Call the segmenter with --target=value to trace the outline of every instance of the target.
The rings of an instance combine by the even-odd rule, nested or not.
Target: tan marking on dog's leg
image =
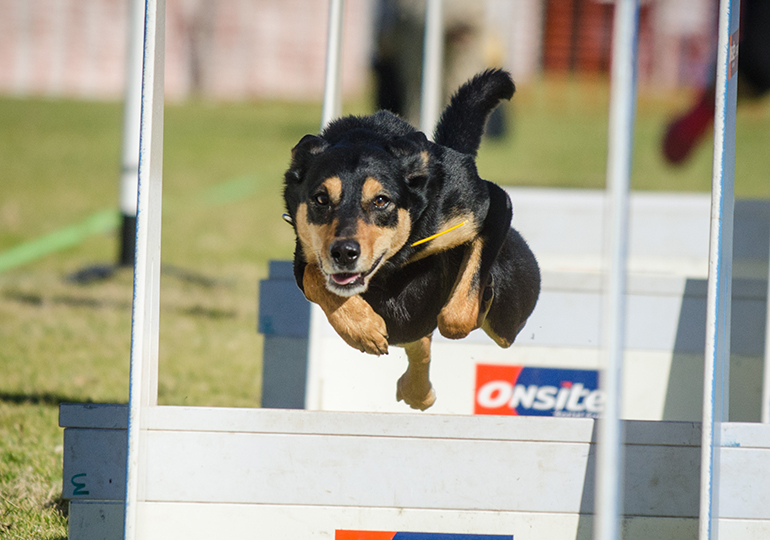
[[[404,345],[408,360],[408,365],[407,369],[397,382],[397,401],[403,401],[414,409],[424,410],[432,406],[436,399],[436,395],[429,379],[431,336],[429,335],[417,341]]]
[[[478,283],[483,243],[482,238],[477,238],[467,247],[461,267],[449,298],[438,317],[438,329],[443,336],[452,339],[458,339],[466,337],[471,331],[479,327],[485,314],[481,313],[483,289]]]
[[[330,292],[326,287],[326,278],[316,264],[308,264],[305,269],[303,277],[303,284],[306,298],[321,307],[333,328],[348,345],[361,351],[376,355],[388,354],[387,328],[385,322],[364,299],[357,295],[349,297],[341,297]]]

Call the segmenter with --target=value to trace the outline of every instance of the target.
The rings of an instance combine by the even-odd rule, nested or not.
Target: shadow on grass
[[[35,306],[40,307],[49,304],[61,305],[71,307],[108,308],[123,310],[131,310],[131,302],[127,301],[98,299],[84,296],[64,295],[55,295],[48,297],[35,293],[10,290],[3,292],[3,297],[7,300],[30,306]]]
[[[131,302],[107,299],[99,299],[85,296],[65,295],[55,295],[48,297],[35,293],[16,291],[6,291],[1,295],[7,300],[34,307],[43,307],[47,305],[56,305],[76,308],[109,309],[124,311],[129,311],[133,308]],[[183,306],[167,307],[166,310],[193,317],[201,317],[211,319],[233,319],[238,317],[236,310],[226,310],[202,306],[197,304],[192,306]]]
[[[63,499],[60,495],[50,500],[45,504],[45,508],[53,509],[56,513],[60,514],[62,517],[67,518],[69,517],[69,500]],[[60,537],[54,540],[59,540],[59,538],[63,538],[66,539],[66,537]]]
[[[0,402],[15,404],[44,405],[56,406],[62,403],[94,403],[92,400],[73,397],[49,392],[33,393],[20,393],[0,391]]]

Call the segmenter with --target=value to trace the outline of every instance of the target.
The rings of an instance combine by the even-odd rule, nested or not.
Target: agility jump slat
[[[720,478],[720,423],[728,421],[731,299],[732,276],[734,196],[735,130],[737,91],[737,62],[740,13],[740,0],[720,0],[716,84],[710,237],[708,295],[703,400],[703,437],[702,446],[699,540],[716,540],[718,536]]]

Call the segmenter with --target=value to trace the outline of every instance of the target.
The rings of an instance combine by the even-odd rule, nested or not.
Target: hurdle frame
[[[164,0],[146,0],[134,297],[132,321],[130,392],[128,411],[124,539],[142,538],[150,526],[141,520],[160,516],[149,503],[157,502],[169,510],[168,502],[152,500],[151,474],[167,470],[180,476],[189,465],[190,471],[211,483],[226,465],[205,462],[221,450],[226,456],[247,459],[249,449],[262,449],[285,475],[292,464],[277,457],[281,441],[307,439],[303,444],[316,444],[326,451],[356,447],[361,456],[349,464],[334,462],[331,473],[348,470],[387,483],[383,475],[368,476],[367,464],[380,455],[381,447],[395,451],[398,459],[385,460],[394,471],[404,464],[402,451],[412,449],[417,457],[404,469],[411,474],[426,469],[431,476],[419,476],[411,485],[402,471],[399,483],[388,485],[361,505],[353,498],[362,495],[339,485],[333,497],[320,492],[296,504],[318,518],[331,501],[348,500],[335,515],[347,517],[341,523],[359,522],[378,514],[372,523],[418,523],[417,514],[428,513],[448,527],[494,533],[538,523],[543,533],[542,518],[525,517],[521,507],[527,497],[512,492],[497,470],[482,462],[476,467],[463,467],[476,447],[515,474],[538,466],[543,474],[528,477],[540,503],[548,499],[551,486],[576,466],[582,473],[582,490],[587,489],[593,454],[593,420],[581,419],[508,419],[331,413],[166,407],[157,406],[160,244],[163,132]],[[734,81],[719,79],[717,111],[725,136],[719,140],[720,171],[714,173],[715,204],[712,216],[713,261],[709,301],[713,323],[710,327],[713,375],[704,376],[704,418],[701,442],[700,540],[717,538],[720,488],[724,497],[738,493],[752,480],[740,477],[740,469],[731,465],[732,481],[720,483],[720,458],[744,448],[762,449],[761,457],[770,453],[770,433],[763,425],[729,425],[724,414],[725,351],[729,351],[729,298],[732,185],[732,165],[734,158]],[[692,468],[692,454],[699,429],[694,424],[661,422],[656,425],[618,421],[619,433],[626,432],[625,448],[676,448],[677,459],[655,461],[646,472],[662,479],[677,466]],[[301,489],[295,476],[286,493],[280,492],[281,481],[271,478],[269,465],[244,478],[269,480],[267,489],[278,490],[277,500],[259,499],[249,516],[262,519]],[[578,500],[554,509],[552,534],[581,529],[581,519],[593,509],[581,490]],[[720,0],[720,69],[729,69],[729,46],[725,63],[725,34],[737,26],[737,0]],[[176,443],[195,441],[201,443],[182,464],[172,454],[153,462],[163,452],[155,446],[156,439],[165,439],[168,448],[183,448]],[[451,485],[459,491],[441,494],[446,478],[432,460],[443,456],[449,469],[465,473]],[[751,538],[760,538],[770,525],[770,519],[754,504],[747,518],[762,521]],[[660,521],[676,517],[656,514],[645,516],[655,523],[643,531],[674,530],[678,527]],[[609,508],[611,524],[604,539],[616,538],[618,512]],[[313,456],[306,450],[299,468],[312,477]],[[184,484],[173,484],[175,476],[163,476],[164,489],[185,491]],[[221,509],[220,518],[248,505],[237,501]],[[331,9],[341,23],[342,0],[332,0]],[[331,477],[322,474],[311,479],[319,489]],[[499,502],[484,499],[485,481]],[[424,454],[423,445],[444,448],[437,454]],[[502,458],[514,449],[521,464]],[[579,460],[568,460],[565,450],[578,451]],[[680,519],[693,521],[692,510],[684,509]],[[227,442],[216,441],[218,433],[232,433]],[[458,460],[451,457],[458,449],[469,452]],[[770,496],[770,490],[757,488],[760,498]],[[465,507],[468,492],[476,497]],[[529,538],[526,533],[517,533],[516,540]],[[473,478],[473,474],[483,474],[483,483]],[[205,500],[191,503],[206,508]],[[638,0],[622,0],[628,7]],[[726,505],[735,516],[736,505]],[[539,459],[541,450],[551,459]],[[257,445],[240,445],[248,439]],[[732,120],[732,134],[725,126]],[[181,434],[194,433],[192,440]],[[647,500],[630,504],[635,508]],[[393,497],[392,506],[383,503]]]

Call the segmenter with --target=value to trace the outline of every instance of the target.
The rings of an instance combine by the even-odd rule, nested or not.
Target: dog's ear
[[[290,167],[286,173],[285,177],[287,181],[300,182],[304,176],[304,174],[312,157],[321,153],[328,147],[328,143],[323,139],[317,136],[308,134],[303,137],[291,151],[292,158]]]
[[[410,187],[418,188],[424,184],[429,176],[430,162],[429,143],[423,132],[416,131],[407,135],[397,138],[390,142],[387,149],[395,157],[400,159],[405,175],[406,182]]]

